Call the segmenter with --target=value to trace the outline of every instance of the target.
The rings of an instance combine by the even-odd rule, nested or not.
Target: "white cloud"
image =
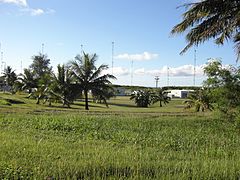
[[[24,13],[30,14],[32,16],[37,16],[45,14],[54,14],[55,12],[56,11],[52,9],[48,9],[44,10],[40,8],[32,8],[28,6],[27,0],[0,0],[0,3],[4,3],[13,4],[20,6],[20,11]]]
[[[24,7],[28,6],[27,1],[25,0],[0,0],[0,3],[6,3],[15,4],[20,6],[24,6]]]
[[[38,16],[46,14],[51,14],[55,13],[55,10],[51,9],[45,10],[38,8],[37,9],[31,8],[24,8],[26,9],[21,9],[22,12],[28,13],[32,16]]]
[[[130,54],[126,53],[115,56],[115,59],[126,60],[142,61],[145,61],[155,59],[159,57],[159,56],[160,55],[147,52],[145,52],[141,54]]]
[[[129,74],[129,70],[127,68],[119,67],[114,67],[112,72],[112,68],[110,68],[104,71],[103,74],[112,74],[113,71],[113,75],[116,76],[125,76]]]
[[[167,66],[164,66],[164,67],[160,69],[150,70],[146,70],[143,68],[138,69],[134,71],[134,74],[139,75],[149,75],[153,76],[162,75],[167,75],[169,73],[170,76],[177,76],[181,77],[186,76],[192,76],[194,72],[194,66],[192,65],[184,65],[182,66],[169,68],[169,71]],[[196,75],[198,76],[202,76],[204,75],[203,68],[206,65],[202,65],[200,66],[196,66]]]

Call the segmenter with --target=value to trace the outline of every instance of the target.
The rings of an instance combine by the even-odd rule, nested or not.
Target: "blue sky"
[[[181,21],[181,15],[185,9],[177,7],[187,2],[187,0],[173,0],[169,1],[149,0],[53,0],[0,0],[0,12],[1,24],[0,33],[1,51],[3,51],[3,60],[8,65],[12,66],[17,72],[21,72],[21,60],[23,68],[28,67],[32,62],[31,57],[41,51],[42,47],[42,43],[44,43],[44,52],[47,53],[51,60],[51,64],[54,68],[60,63],[66,63],[81,52],[81,43],[83,46],[83,50],[88,53],[97,53],[99,57],[96,65],[107,64],[111,67],[112,55],[112,43],[114,40],[114,74],[119,79],[113,83],[127,85],[131,85],[131,72],[133,72],[132,85],[155,86],[154,76],[160,76],[160,85],[193,85],[193,68],[194,50],[191,49],[183,55],[178,55],[186,44],[184,35],[175,36],[171,36],[170,32],[174,25]],[[196,84],[200,85],[203,79],[201,66],[206,63],[208,58],[221,58],[224,64],[235,64],[236,58],[233,48],[233,44],[229,41],[226,45],[218,47],[211,40],[197,48],[197,69]],[[169,67],[169,84],[167,80],[167,67]],[[131,68],[131,60],[133,60],[133,68]],[[113,72],[110,68],[108,72]]]

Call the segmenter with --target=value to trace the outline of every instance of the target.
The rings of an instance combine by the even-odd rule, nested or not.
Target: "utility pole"
[[[113,76],[113,72],[114,62],[114,42],[112,42],[112,74]]]
[[[155,76],[156,86],[157,89],[158,87],[158,82],[160,78],[158,77],[160,76]]]

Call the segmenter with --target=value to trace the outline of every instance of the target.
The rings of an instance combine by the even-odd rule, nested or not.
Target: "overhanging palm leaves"
[[[191,46],[195,45],[197,46],[202,43],[212,38],[215,39],[215,44],[223,44],[225,40],[233,40],[236,45],[236,51],[239,57],[240,53],[240,35],[239,31],[240,19],[240,0],[204,0],[199,2],[183,5],[188,9],[183,15],[183,21],[174,27],[171,33],[173,34],[180,33],[190,30],[186,36],[186,39],[188,43],[186,47],[182,50],[181,54],[182,53],[186,52]]]
[[[112,82],[108,79],[114,79],[116,78],[112,75],[108,74],[102,75],[102,72],[107,69],[108,69],[108,65],[101,65],[97,68],[95,65],[95,63],[97,59],[97,55],[95,54],[92,55],[83,53],[83,57],[79,55],[75,57],[75,61],[70,62],[73,75],[77,81],[81,86],[84,94],[85,100],[85,109],[89,111],[88,100],[88,95],[89,91],[91,91],[95,92],[100,91],[104,87],[108,87],[111,83]]]

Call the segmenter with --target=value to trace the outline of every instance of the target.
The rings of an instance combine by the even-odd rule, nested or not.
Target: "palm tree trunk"
[[[162,107],[162,101],[160,99],[159,103],[160,101],[160,107]]]
[[[86,90],[84,90],[85,100],[85,110],[89,110],[88,103],[88,91]]]

